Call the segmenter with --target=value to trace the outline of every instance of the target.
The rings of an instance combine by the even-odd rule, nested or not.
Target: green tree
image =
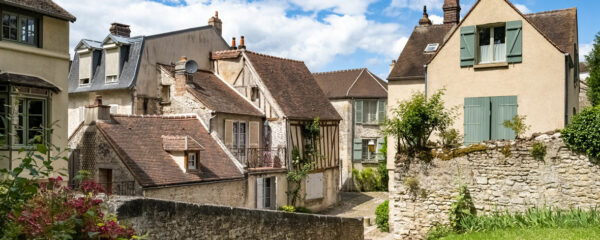
[[[592,106],[596,106],[600,105],[600,33],[596,35],[596,37],[593,46],[593,48],[589,55],[586,56],[586,60],[588,67],[590,71],[590,76],[587,80],[588,89],[587,92],[587,96]]]

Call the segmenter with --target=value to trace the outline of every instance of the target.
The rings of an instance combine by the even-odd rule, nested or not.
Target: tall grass
[[[506,229],[546,228],[596,228],[600,227],[600,210],[594,208],[587,210],[579,208],[562,209],[546,207],[535,207],[522,212],[512,213],[506,212],[497,212],[487,215],[473,216],[462,219],[457,223],[456,229],[461,229],[460,233],[492,231]],[[448,226],[438,226],[431,230],[428,239],[436,239],[456,231],[451,230]]]

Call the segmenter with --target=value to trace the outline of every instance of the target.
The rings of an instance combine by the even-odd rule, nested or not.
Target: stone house
[[[231,50],[212,52],[211,57],[214,74],[218,75],[265,115],[265,120],[262,126],[264,134],[263,146],[268,149],[286,149],[285,165],[289,172],[299,167],[294,161],[299,158],[308,158],[305,154],[306,146],[316,145],[317,155],[313,169],[302,185],[300,205],[316,211],[323,209],[339,201],[340,168],[339,141],[339,125],[341,118],[317,84],[304,62],[271,56],[246,50],[243,36],[240,46],[236,46],[234,41]],[[312,123],[315,118],[319,118],[320,130],[318,144],[308,137],[305,132],[307,124]],[[229,142],[225,137],[224,141]]]
[[[67,111],[61,106],[66,106],[68,101],[67,88],[67,78],[70,58],[69,53],[69,23],[75,22],[76,18],[51,0],[2,0],[0,4],[1,31],[0,38],[0,169],[12,169],[19,164],[13,161],[18,157],[19,153],[15,150],[33,144],[34,137],[42,135],[46,140],[64,150],[67,145]],[[54,168],[67,170],[67,163],[55,163]],[[43,128],[52,127],[54,131],[50,134],[44,133]]]
[[[315,73],[313,75],[318,84],[342,118],[340,125],[340,152],[342,187],[347,190],[352,190],[352,169],[355,168],[360,170],[364,167],[376,167],[380,161],[385,161],[385,157],[380,152],[385,140],[379,125],[385,120],[387,101],[387,83],[365,68],[329,72]]]
[[[445,88],[444,99],[447,107],[461,106],[454,127],[464,134],[465,145],[495,139],[514,139],[514,133],[502,125],[504,121],[512,118],[517,114],[527,116],[526,123],[532,126],[526,134],[563,128],[579,108],[579,74],[577,12],[576,8],[528,14],[523,14],[508,0],[478,0],[461,21],[459,0],[446,0],[444,6],[444,24],[435,25],[431,23],[426,12],[411,36],[389,75],[389,101],[394,102],[409,98],[411,91],[421,91],[428,95]],[[395,150],[389,150],[387,159],[394,159]],[[394,169],[393,161],[388,161],[388,170]],[[391,146],[395,145],[394,141],[390,141]]]
[[[121,114],[160,114],[161,105],[167,100],[169,87],[160,84],[157,80],[157,66],[161,63],[173,63],[178,61],[181,56],[186,55],[191,58],[196,59],[198,68],[204,70],[210,70],[209,52],[228,49],[228,45],[221,36],[222,28],[222,23],[217,14],[209,20],[209,25],[205,26],[146,36],[131,36],[131,29],[127,24],[113,23],[110,28],[110,32],[104,40],[100,41],[84,39],[76,46],[74,56],[69,75],[69,134],[73,133],[78,126],[83,122],[85,106],[93,104],[96,98],[102,98],[103,103],[112,107],[112,113]]]

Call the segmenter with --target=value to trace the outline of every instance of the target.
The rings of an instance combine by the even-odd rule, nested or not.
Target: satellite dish
[[[190,60],[186,62],[185,67],[185,72],[189,74],[193,74],[194,73],[198,70],[198,66],[197,62],[193,61],[194,60]]]

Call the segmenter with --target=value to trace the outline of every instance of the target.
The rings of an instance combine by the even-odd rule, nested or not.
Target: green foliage
[[[399,102],[397,107],[391,109],[391,116],[383,125],[383,133],[388,136],[393,136],[397,138],[397,150],[406,150],[408,155],[413,155],[426,149],[431,135],[436,130],[441,131],[446,129],[451,126],[455,118],[456,108],[449,110],[445,109],[444,102],[441,97],[444,95],[444,90],[440,90],[428,98],[422,93],[416,93],[408,100]]]
[[[546,146],[543,142],[536,142],[532,145],[532,149],[530,151],[531,154],[534,158],[535,159],[539,161],[544,161],[547,151]]]
[[[438,135],[440,138],[442,147],[448,149],[458,148],[462,143],[463,141],[463,137],[459,132],[457,129],[444,129],[439,132]]]
[[[295,212],[300,213],[311,213],[313,212],[309,209],[305,207],[299,206],[297,208],[296,206]]]
[[[321,157],[317,151],[317,147],[319,144],[320,131],[319,118],[315,118],[311,123],[305,125],[302,131],[303,136],[305,140],[304,153],[301,155],[297,147],[294,147],[292,151],[292,164],[295,170],[291,171],[288,171],[286,175],[289,190],[286,192],[288,199],[292,206],[296,206],[296,202],[300,196],[301,184],[304,178],[306,178],[310,172],[312,170],[317,159]]]
[[[301,183],[305,177],[309,174],[313,167],[311,162],[302,164],[301,169],[295,169],[294,171],[290,171],[286,174],[286,178],[288,182],[288,186],[290,187],[290,190],[286,191],[289,199],[292,206],[296,206],[297,200],[300,194],[301,187]],[[294,161],[299,162],[299,158]]]
[[[510,157],[512,154],[510,145],[506,144],[508,145],[503,146],[501,150],[501,153],[506,157]]]
[[[289,205],[285,205],[281,207],[280,206],[279,210],[285,212],[294,212],[296,211],[294,206]]]
[[[571,150],[588,155],[592,160],[593,162],[597,163],[600,158],[600,106],[585,108],[581,113],[575,115],[565,129],[561,131],[561,136],[565,143]]]
[[[597,34],[593,45],[593,49],[590,54],[586,56],[586,61],[588,65],[588,69],[590,70],[590,76],[587,80],[588,89],[587,90],[587,96],[592,106],[596,106],[600,105],[600,34]]]
[[[587,228],[539,228],[517,229],[507,229],[483,232],[476,232],[461,234],[454,233],[444,237],[443,240],[503,240],[507,239],[530,240],[555,239],[568,240],[597,239],[600,234],[600,228],[596,227],[589,227]],[[431,239],[437,239],[436,237]]]
[[[484,144],[474,144],[464,148],[455,149],[449,150],[445,150],[439,153],[438,152],[434,150],[433,155],[437,158],[441,159],[442,160],[450,160],[454,158],[461,157],[471,153],[478,152],[486,151],[488,147]]]
[[[364,192],[377,191],[387,191],[388,175],[386,166],[384,162],[380,162],[377,169],[377,173],[373,168],[365,167],[360,171],[357,169],[353,168],[352,173],[354,185],[356,190]]]
[[[389,221],[388,223],[389,217],[389,202],[387,199],[386,201],[378,206],[375,211],[376,218],[375,221],[377,226],[381,231],[385,232],[389,232]]]
[[[387,152],[388,138],[386,137],[384,137],[384,140],[382,146],[379,150],[379,152],[383,157],[383,162],[387,161]]]
[[[470,192],[467,186],[463,184],[461,184],[458,189],[458,194],[455,199],[455,200],[451,205],[449,216],[450,227],[458,232],[462,232],[466,230],[464,222],[476,216],[476,210],[470,194]]]
[[[412,195],[414,199],[415,198],[417,197],[420,189],[419,182],[415,177],[406,177],[404,181],[404,184],[408,191],[410,195]]]
[[[389,177],[386,162],[379,162],[378,165],[377,170],[377,174],[379,178],[378,183],[379,181],[379,186],[377,190],[380,191],[388,191],[388,187]]]
[[[429,230],[425,239],[430,240],[434,240],[443,238],[454,233],[454,231],[449,225],[445,224],[436,224]]]
[[[527,116],[521,115],[515,115],[512,120],[507,120],[503,122],[503,126],[510,129],[515,133],[517,139],[521,137],[529,130],[531,126],[530,126],[525,123],[526,117]]]

